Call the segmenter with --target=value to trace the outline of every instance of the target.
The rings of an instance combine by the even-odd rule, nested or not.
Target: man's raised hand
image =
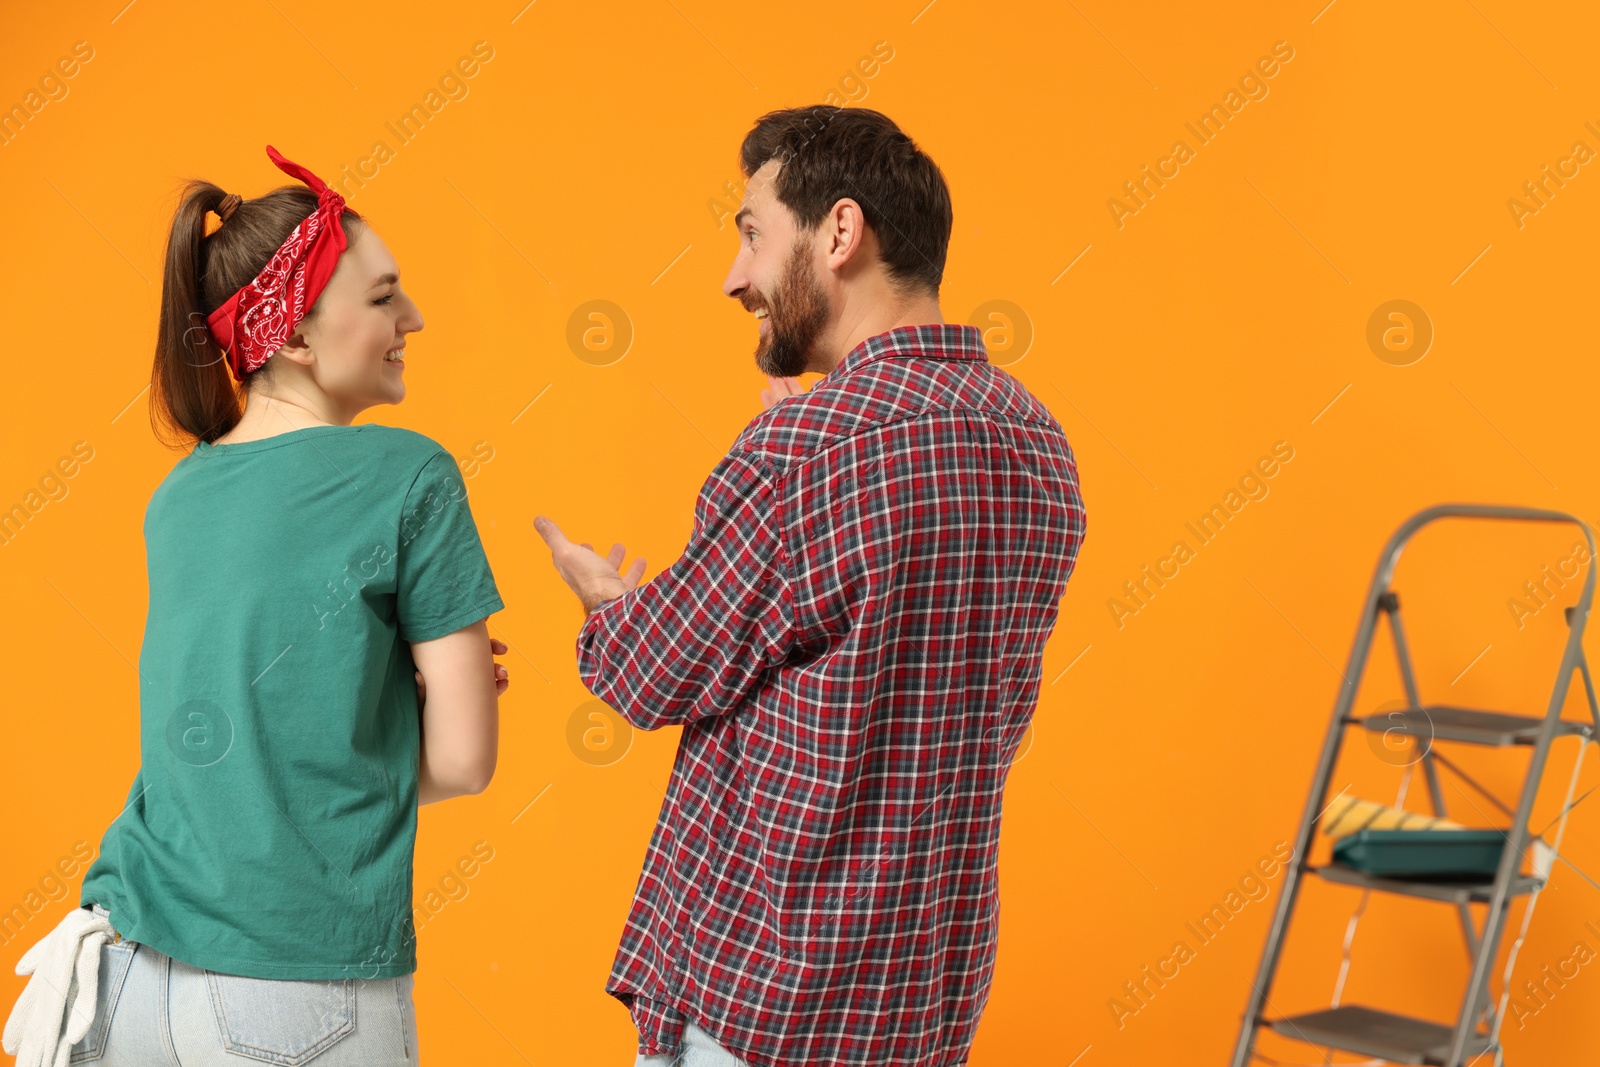
[[[637,586],[644,575],[645,561],[636,557],[625,573],[619,572],[626,558],[626,549],[621,543],[614,544],[607,556],[601,557],[589,543],[572,543],[552,520],[536,515],[534,526],[551,549],[553,562],[559,574],[579,598],[586,612],[591,612],[604,601],[621,595]]]
[[[763,408],[769,408],[779,400],[785,397],[802,394],[807,390],[801,386],[800,377],[774,377],[769,375],[767,379],[769,383],[768,387],[761,390],[760,395]]]

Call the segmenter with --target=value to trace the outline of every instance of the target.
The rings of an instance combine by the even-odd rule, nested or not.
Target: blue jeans
[[[113,1067],[235,1067],[252,1062],[289,1067],[395,1067],[418,1064],[412,975],[374,980],[268,980],[222,974],[182,964],[147,945],[124,940],[102,946],[94,1024],[73,1050],[69,1063]],[[96,903],[95,914],[109,915]]]
[[[676,1056],[665,1054],[636,1056],[635,1067],[748,1067],[746,1061],[715,1041],[711,1036],[692,1021],[686,1019],[679,1051]]]

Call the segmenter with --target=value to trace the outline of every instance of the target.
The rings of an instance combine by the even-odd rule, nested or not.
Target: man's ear
[[[828,268],[839,270],[862,254],[862,248],[869,238],[863,211],[859,203],[852,198],[841,198],[833,206],[824,220]]]

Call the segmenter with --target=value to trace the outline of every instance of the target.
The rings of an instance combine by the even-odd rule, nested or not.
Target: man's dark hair
[[[940,169],[891,119],[874,109],[818,105],[771,112],[759,118],[740,146],[741,166],[747,179],[774,157],[781,162],[775,185],[776,198],[796,216],[802,228],[813,230],[840,198],[851,198],[861,205],[867,223],[875,232],[889,277],[903,293],[922,288],[936,295],[941,282],[952,225],[952,209],[948,188]]]

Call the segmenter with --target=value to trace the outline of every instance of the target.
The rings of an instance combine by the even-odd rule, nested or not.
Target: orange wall
[[[369,415],[493,457],[467,483],[507,607],[490,628],[511,645],[500,771],[487,794],[423,811],[415,864],[419,899],[484,841],[494,857],[422,926],[417,995],[423,1048],[434,1062],[632,1062],[630,1020],[602,989],[674,751],[676,731],[636,735],[620,760],[593,766],[568,741],[589,700],[573,668],[579,611],[530,524],[542,512],[593,543],[623,540],[659,570],[682,550],[700,481],[758,407],[753,322],[719,291],[737,240],[714,202],[737,206],[736,145],[757,114],[840,95],[891,114],[944,168],[957,209],[942,308],[952,322],[1001,300],[1008,317],[984,319],[995,355],[1061,419],[1079,459],[1090,531],[1049,648],[1032,744],[1011,774],[1001,858],[1004,908],[998,972],[972,1064],[1226,1061],[1282,874],[1132,1016],[1109,1005],[1295,828],[1378,548],[1405,517],[1437,501],[1493,501],[1599,514],[1588,401],[1595,387],[1592,261],[1600,182],[1588,164],[1535,214],[1507,204],[1581,142],[1600,151],[1600,86],[1590,52],[1600,18],[1588,4],[1467,3],[974,4],[955,1],[768,6],[704,1],[351,6],[288,0],[221,8],[112,0],[92,5],[12,5],[0,36],[0,105],[19,103],[82,40],[93,54],[0,152],[6,388],[0,391],[0,505],[18,504],[79,441],[93,456],[0,552],[9,702],[0,768],[0,909],[24,903],[79,841],[92,851],[136,772],[136,662],[146,602],[140,527],[147,498],[175,460],[148,432],[146,401],[163,243],[179,180],[198,175],[250,196],[279,183],[264,143],[327,175],[393,149],[351,201],[386,237],[428,322],[410,347],[407,402]],[[1576,530],[1460,523],[1418,537],[1397,576],[1425,699],[1540,712],[1565,634],[1555,605],[1519,623],[1507,603],[1580,537]],[[1374,899],[1360,930],[1346,998],[1445,1017],[1466,971],[1455,917],[1441,906]],[[1310,883],[1272,1001],[1286,1011],[1327,1005],[1354,890]],[[1505,1040],[1517,1062],[1570,1063],[1596,1055],[1600,981],[1589,966]],[[1600,943],[1600,891],[1564,868],[1541,899],[1517,978]],[[581,359],[566,340],[573,311],[595,299],[623,308],[633,339],[622,358]],[[1433,325],[1421,360],[1368,347],[1368,319],[1388,300],[1412,301]],[[1209,545],[1186,530],[1277,446],[1293,455]],[[388,128],[479,43],[493,54],[408,144]],[[1283,61],[1210,144],[1187,129],[1279,43]],[[1338,784],[1391,801],[1400,778],[1355,736]],[[1144,607],[1119,618],[1111,603],[1183,539],[1195,553]],[[1600,813],[1586,804],[1568,832],[1572,861],[1600,877]],[[1402,695],[1390,655],[1379,652],[1359,699],[1364,711]],[[1472,752],[1466,765],[1510,791],[1520,756]],[[1143,205],[1107,206],[1149,164],[1171,175]],[[1541,826],[1565,789],[1573,749],[1559,750],[1535,823]],[[0,948],[0,1000],[14,999],[22,936]],[[876,50],[893,57],[854,82],[848,72]],[[1274,1044],[1277,1058],[1314,1060],[1311,1050]],[[1452,788],[1462,821],[1484,823]]]

